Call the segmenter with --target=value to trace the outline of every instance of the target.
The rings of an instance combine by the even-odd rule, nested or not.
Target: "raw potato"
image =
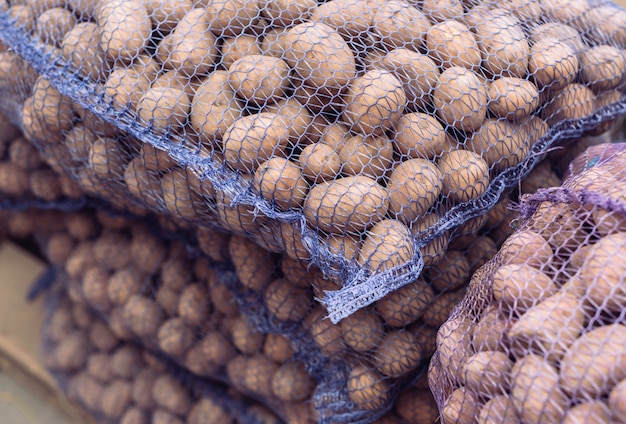
[[[272,392],[277,398],[285,402],[296,402],[305,400],[309,397],[314,386],[314,382],[308,374],[302,362],[290,362],[281,366],[275,373],[272,378]]]
[[[508,333],[508,337],[511,341],[514,351],[521,350],[524,354],[529,350],[545,356],[550,360],[557,363],[576,339],[582,332],[585,318],[585,314],[579,299],[570,293],[559,293],[546,299],[525,312],[513,325]]]
[[[621,53],[619,49],[615,47],[607,45],[600,45],[588,49],[582,52],[580,56],[580,63],[581,77],[582,81],[596,92],[609,90],[615,88],[619,85],[626,70],[626,59]]]
[[[479,130],[473,133],[471,137],[467,139],[466,144],[468,149],[480,155],[487,163],[489,168],[497,172],[501,172],[520,163],[527,155],[531,146],[526,138],[522,127],[506,120],[487,118]]]
[[[249,28],[258,20],[260,12],[261,2],[254,0],[215,0],[204,3],[207,7],[205,13],[209,22],[210,29],[216,37],[225,36],[235,36],[239,35]]]
[[[243,381],[244,387],[246,388],[254,394],[262,396],[266,398],[271,398],[273,394],[272,389],[272,378],[278,370],[279,366],[262,355],[256,355],[247,359],[246,370]]]
[[[246,172],[254,172],[260,164],[275,156],[282,156],[289,139],[289,128],[282,125],[277,114],[264,112],[239,118],[228,128],[223,137],[224,153],[224,160],[232,168]]]
[[[482,406],[478,418],[478,422],[481,424],[519,423],[519,418],[511,399],[508,395],[499,395],[491,398]]]
[[[305,147],[300,154],[298,161],[302,169],[303,176],[313,183],[317,183],[334,179],[338,175],[342,168],[342,163],[340,158],[334,148],[322,143],[313,143]]]
[[[563,420],[563,424],[602,424],[609,423],[611,418],[611,412],[605,403],[601,401],[592,401],[579,404],[573,407],[568,411]]]
[[[462,387],[453,391],[451,395],[446,400],[442,410],[441,415],[443,422],[447,423],[470,424],[474,423],[479,412],[479,406],[480,404],[471,391],[464,387]]]
[[[398,152],[411,158],[433,159],[447,150],[448,145],[446,133],[441,123],[434,117],[425,113],[416,112],[403,115],[398,121],[395,127],[396,131],[395,137],[393,141],[394,145]]]
[[[137,71],[133,69],[120,68],[113,71],[108,77],[104,85],[104,90],[107,100],[111,101],[119,109],[124,109],[126,108],[135,109],[140,100],[144,94],[150,87],[150,81],[144,76]]]
[[[497,16],[492,16],[475,26],[476,37],[483,57],[483,66],[494,75],[498,76],[524,78],[527,72],[530,49],[526,36],[519,22],[515,17],[499,14],[497,9],[492,12]]]
[[[286,91],[289,86],[289,66],[281,59],[270,56],[265,56],[258,54],[249,54],[234,62],[229,68],[229,84],[237,94],[245,99],[261,105],[274,101],[284,96]]]
[[[383,135],[379,136],[366,136],[356,135],[351,137],[347,138],[338,151],[338,155],[342,163],[341,171],[345,175],[364,176],[378,180],[384,177],[392,167],[393,163],[393,145],[387,136]]]
[[[255,186],[262,197],[284,210],[301,207],[304,202],[308,189],[308,185],[302,175],[302,170],[294,163],[282,158],[273,158],[262,164],[256,171],[255,176]]]
[[[316,227],[329,232],[344,233],[348,231],[361,231],[365,230],[381,220],[387,212],[389,203],[386,189],[379,185],[375,180],[362,176],[352,176],[318,184],[311,188],[304,204],[304,214],[309,225]]]
[[[347,106],[342,118],[350,124],[355,132],[366,135],[380,135],[392,129],[394,125],[401,117],[407,102],[407,98],[401,81],[388,71],[374,69],[355,79],[351,83],[346,96]]]
[[[372,311],[368,309],[362,309],[347,317],[339,323],[343,337],[345,343],[357,352],[366,352],[371,350],[378,346],[384,335],[383,325],[379,317]]]
[[[261,55],[263,52],[256,36],[247,34],[243,34],[233,37],[228,37],[224,39],[221,49],[221,63],[226,70],[231,67],[234,62],[250,54],[253,55]]]
[[[402,82],[407,99],[407,108],[413,111],[425,108],[432,103],[432,99],[431,95],[440,75],[440,71],[434,61],[426,55],[404,48],[397,48],[387,53],[379,62],[379,66],[390,72],[398,79]]]
[[[75,24],[76,20],[70,11],[60,8],[53,8],[47,10],[37,17],[36,26],[36,31],[40,39],[45,43],[59,47],[61,46],[62,41],[65,36],[72,28]]]
[[[270,313],[279,320],[286,321],[300,321],[305,317],[311,306],[308,294],[304,287],[297,287],[285,279],[277,279],[270,284],[265,290],[264,296],[266,305]]]
[[[552,125],[567,120],[581,119],[590,115],[595,108],[595,95],[591,89],[581,84],[570,84],[556,94],[546,106],[542,114],[543,118],[547,123]]]
[[[362,0],[335,0],[320,4],[311,11],[311,20],[317,22],[321,22],[331,27],[336,30],[347,40],[357,37],[362,36],[369,30],[372,24],[373,17],[376,12],[375,2],[370,3]]]
[[[462,131],[473,131],[478,129],[486,117],[488,102],[487,89],[476,74],[469,70],[461,67],[453,66],[444,71],[440,77],[434,91],[434,103],[437,115],[444,123]]]
[[[384,320],[387,325],[398,328],[403,327],[417,320],[424,311],[427,305],[433,300],[435,295],[433,289],[424,280],[418,279],[388,294],[376,303],[376,311]]]
[[[478,69],[482,60],[481,54],[475,36],[465,24],[455,20],[448,20],[434,25],[430,28],[426,36],[426,43],[429,55],[444,69],[454,66],[463,67],[469,69]]]
[[[497,351],[483,351],[475,354],[467,359],[462,371],[462,379],[464,384],[471,392],[483,397],[488,398],[508,390],[509,386],[509,373],[514,363],[509,359],[505,353]]]
[[[161,40],[157,48],[156,57],[167,69],[179,71],[185,75],[203,74],[210,71],[218,58],[219,52],[216,39],[209,30],[210,23],[210,17],[204,9],[195,8],[189,10],[185,16],[178,22],[175,29]]]
[[[593,399],[608,394],[614,385],[626,378],[626,348],[624,344],[626,337],[626,326],[621,324],[612,324],[596,328],[577,339],[569,348],[561,362],[560,371],[560,385],[567,394],[573,397],[585,399]]]
[[[471,276],[470,271],[470,263],[464,254],[456,250],[448,250],[438,263],[428,269],[428,278],[433,289],[439,292],[450,290],[455,290],[465,285],[469,282]]]
[[[160,350],[166,354],[175,357],[179,357],[185,354],[193,344],[195,337],[193,330],[180,318],[171,318],[163,323],[160,328],[157,335],[158,343]]]
[[[489,110],[499,118],[505,118],[511,121],[520,121],[531,115],[539,107],[539,94],[536,86],[531,82],[524,79],[512,77],[503,77],[497,79],[490,84],[488,89],[489,103]]]
[[[263,2],[266,6],[261,8],[261,12],[274,26],[289,27],[307,20],[316,8],[316,2],[313,0],[302,0],[294,2],[287,0],[266,0]]]
[[[400,221],[408,225],[420,217],[424,216],[438,198],[442,190],[443,175],[434,163],[423,159],[410,159],[399,164],[394,168],[388,180],[387,187],[389,194],[389,214]]]
[[[610,393],[609,398],[609,407],[615,420],[620,423],[626,422],[626,378],[614,386]]]
[[[362,365],[354,367],[350,373],[347,384],[349,398],[356,404],[358,409],[373,410],[379,408],[387,402],[389,394],[389,389],[387,380],[383,379],[376,371]]]
[[[545,422],[559,422],[568,408],[568,400],[559,386],[559,380],[558,371],[550,363],[539,356],[531,354],[516,362],[511,371],[511,398],[522,422],[537,424]]]
[[[552,279],[542,272],[528,265],[522,264],[507,264],[499,267],[495,272],[493,276],[493,294],[495,300],[502,303],[508,307],[516,310],[522,312],[526,310],[542,300],[556,293],[557,288]]]
[[[198,87],[195,92],[191,107],[190,122],[192,126],[199,134],[200,139],[207,142],[212,142],[216,140],[221,140],[223,135],[227,130],[239,117],[242,111],[241,105],[237,101],[233,90],[228,83],[228,72],[219,70],[210,74]]]
[[[462,150],[457,150],[450,152],[444,153],[438,162],[438,166],[443,175],[443,187],[442,194],[455,202],[466,202],[479,197],[484,194],[489,183],[489,168],[487,163],[478,155],[470,151]]]
[[[352,51],[342,37],[334,30],[326,24],[315,22],[310,22],[297,25],[289,30],[281,39],[282,44],[289,47],[285,50],[281,58],[304,80],[315,87],[322,87],[339,90],[346,86],[356,73],[356,61]]]
[[[387,333],[383,339],[379,341],[377,349],[373,354],[375,367],[382,374],[391,377],[399,377],[404,375],[418,367],[423,357],[423,353],[419,344],[416,343],[416,338],[411,332],[404,330],[395,330]]]
[[[546,240],[539,233],[529,230],[520,230],[511,235],[503,244],[500,250],[503,264],[514,265],[512,264],[526,265],[541,270],[552,261],[554,254],[552,249]]]
[[[428,18],[433,23],[460,18],[463,14],[463,2],[459,0],[424,0],[422,7],[423,12]]]
[[[538,88],[548,87],[552,90],[557,90],[563,88],[574,80],[579,68],[579,63],[576,51],[571,47],[569,43],[559,41],[553,38],[544,38],[537,41],[531,48],[528,66],[528,71]]]
[[[376,224],[367,231],[364,241],[359,252],[358,262],[364,266],[368,266],[372,272],[383,272],[389,269],[403,265],[411,260],[414,256],[413,239],[409,229],[405,225],[399,221],[390,219],[384,219]]]
[[[107,0],[102,2],[96,13],[96,19],[100,36],[100,43],[110,60],[120,59],[131,60],[138,56],[147,44],[151,37],[152,25],[147,9],[139,0]]]
[[[183,89],[174,87],[155,87],[147,90],[139,101],[136,107],[138,116],[144,125],[149,126],[158,133],[163,133],[167,131],[178,132],[185,124],[189,113],[191,109],[191,100],[189,96]]]
[[[430,27],[428,20],[418,8],[414,7],[407,3],[396,0],[390,0],[377,5],[375,13],[373,17],[373,30],[380,38],[383,44],[389,51],[393,48],[404,47],[416,51],[423,45],[426,33]]]
[[[626,251],[626,233],[620,232],[603,238],[589,248],[583,265],[581,269],[581,278],[587,287],[585,295],[595,307],[604,310],[619,312],[626,306],[626,288],[624,282],[626,271],[626,264],[617,258],[622,258]]]

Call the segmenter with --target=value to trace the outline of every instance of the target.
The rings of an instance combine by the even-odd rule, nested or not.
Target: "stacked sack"
[[[508,186],[514,186],[540,161],[542,154],[566,138],[603,130],[626,109],[622,94],[626,43],[626,11],[608,2],[541,0],[429,1],[333,0],[327,2],[267,0],[158,1],[132,0],[4,1],[0,4],[1,38],[8,50],[0,53],[0,90],[12,115],[56,170],[65,170],[89,193],[106,198],[119,206],[141,205],[200,226],[216,226],[248,237],[273,251],[311,262],[338,281],[338,287],[322,296],[334,324],[417,278],[425,265],[424,252],[430,243],[492,209]]]
[[[543,190],[522,200],[521,215],[516,232],[507,239],[495,257],[475,273],[465,297],[439,331],[437,337],[437,351],[431,363],[430,384],[445,423],[553,422],[576,423],[626,423],[626,297],[624,280],[626,273],[626,144],[594,146],[573,160],[561,187]]]
[[[197,424],[278,424],[282,421],[265,407],[222,385],[190,375],[166,360],[137,345],[118,338],[108,327],[88,310],[72,302],[63,293],[53,292],[48,295],[49,315],[43,330],[44,361],[69,399],[86,408],[99,423],[140,424],[144,423]]]

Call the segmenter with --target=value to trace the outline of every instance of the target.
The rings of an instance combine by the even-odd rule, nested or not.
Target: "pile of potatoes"
[[[186,375],[177,367],[140,346],[117,337],[105,323],[97,318],[88,310],[55,292],[54,308],[43,331],[43,339],[46,347],[44,362],[54,375],[69,399],[82,405],[101,423],[137,424],[152,423],[187,424],[213,424],[249,422],[253,419],[269,424],[280,423],[280,419],[270,410],[258,403],[245,398],[234,390],[208,380]]]
[[[64,272],[63,286],[75,306],[92,312],[103,318],[116,338],[138,344],[167,357],[197,376],[218,379],[277,408],[289,422],[315,422],[313,403],[308,402],[317,384],[305,368],[305,364],[294,357],[294,349],[289,339],[279,334],[258,332],[242,313],[233,292],[224,283],[208,260],[224,262],[229,256],[227,236],[219,233],[200,231],[198,235],[203,255],[193,260],[182,242],[165,242],[152,234],[147,227],[129,219],[103,214],[96,218],[93,214],[83,213],[66,222],[65,227],[46,235],[43,248],[48,260]]]
[[[620,101],[626,60],[624,56],[626,11],[612,5],[593,6],[586,0],[578,0],[570,8],[555,0],[538,2],[498,0],[473,1],[333,0],[319,4],[311,0],[288,2],[281,0],[158,1],[125,0],[3,1],[1,7],[50,52],[59,56],[95,85],[107,104],[132,116],[159,135],[167,135],[240,175],[240,180],[277,210],[302,212],[307,224],[337,253],[378,273],[414,258],[413,236],[456,204],[482,196],[494,175],[524,160],[534,142],[563,120],[583,118],[598,108]],[[231,207],[232,194],[201,181],[193,170],[182,168],[165,153],[118,134],[96,134],[116,129],[58,96],[37,96],[53,89],[40,81],[23,107],[23,124],[29,135],[58,154],[62,167],[77,166],[76,179],[89,182],[96,192],[115,186],[119,203],[130,192],[148,206],[189,221],[217,215],[224,229],[251,233],[267,244],[268,234],[256,232],[266,222],[244,206]],[[274,224],[267,233],[279,234],[269,244],[283,253],[299,241],[294,226]],[[20,73],[1,72],[2,78],[20,78]],[[72,145],[69,155],[59,146]]]
[[[626,305],[625,279],[626,271],[626,158],[623,145],[601,146],[594,147],[573,162],[572,173],[564,182],[556,198],[534,201],[524,224],[506,240],[495,258],[474,274],[467,297],[437,334],[437,351],[431,363],[430,382],[445,423],[553,422],[574,423],[626,423],[626,323],[623,312]],[[579,197],[566,197],[570,193],[593,192],[599,197],[584,201]]]

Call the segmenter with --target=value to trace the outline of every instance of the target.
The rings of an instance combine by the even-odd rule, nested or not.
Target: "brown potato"
[[[395,406],[398,415],[408,422],[421,423],[433,423],[437,421],[439,414],[436,403],[428,390],[417,390],[413,388],[402,390],[397,400]],[[377,421],[376,424],[386,424]]]
[[[377,347],[383,338],[384,334],[383,323],[373,310],[365,309],[361,309],[342,320],[339,324],[344,342],[353,349],[358,352],[366,352],[372,350]]]
[[[407,98],[403,88],[403,83],[389,71],[373,69],[352,81],[346,97],[347,106],[343,115],[343,119],[352,126],[353,131],[366,135],[381,135],[393,128],[395,124],[401,117],[407,102]]]
[[[203,2],[206,7],[205,13],[209,23],[209,28],[216,37],[225,36],[236,36],[242,33],[247,29],[258,19],[261,5],[260,2],[251,0],[216,0],[212,1]]]
[[[277,279],[272,282],[265,290],[264,296],[266,307],[273,316],[279,320],[286,321],[301,321],[306,315],[311,307],[310,296],[305,288],[295,286],[285,279]]]
[[[376,311],[384,320],[387,325],[398,328],[403,327],[417,320],[424,311],[426,307],[433,299],[435,295],[429,284],[422,280],[418,279],[388,294],[376,303]]]
[[[500,253],[503,264],[512,265],[526,265],[541,270],[551,262],[554,255],[553,250],[545,239],[539,234],[530,230],[518,230],[505,241],[500,249]]]
[[[191,100],[188,94],[182,88],[168,87],[155,87],[147,90],[143,95],[139,101],[136,108],[138,117],[144,125],[148,126],[158,133],[163,133],[167,131],[177,132],[183,128],[191,109]]]
[[[55,7],[47,10],[40,14],[36,20],[36,30],[35,30],[42,42],[59,47],[61,47],[62,40],[75,24],[76,20],[70,11],[64,9],[59,7]]]
[[[437,115],[444,123],[462,131],[474,131],[480,127],[486,116],[488,102],[487,89],[476,74],[469,70],[461,67],[454,66],[445,70],[440,76],[433,95]]]
[[[516,18],[495,12],[495,16],[491,16],[483,21],[478,23],[474,28],[483,59],[482,65],[488,71],[495,76],[524,78],[527,72],[530,49],[526,36],[519,22]]]
[[[343,233],[347,231],[363,231],[381,220],[388,210],[388,202],[386,190],[370,178],[359,176],[353,176],[322,183],[316,185],[310,190],[304,205],[304,214],[309,224],[325,231]]]
[[[159,306],[151,300],[145,297],[137,295],[133,295],[128,299],[123,308],[123,317],[125,322],[132,331],[138,336],[142,338],[150,338],[156,336],[158,330],[163,318],[163,312]]]
[[[289,86],[289,68],[286,62],[281,59],[270,56],[264,56],[260,54],[249,54],[237,60],[229,67],[229,84],[238,95],[248,101],[262,105],[272,102],[284,96],[286,91]]]
[[[185,414],[189,408],[191,402],[188,392],[183,385],[172,376],[168,374],[161,374],[156,379],[152,387],[152,395],[156,404],[174,414],[181,415]]]
[[[393,145],[387,136],[383,135],[379,136],[366,136],[356,135],[347,138],[337,152],[342,164],[341,170],[344,175],[364,176],[378,180],[384,177],[388,171],[392,168],[393,160]]]
[[[284,363],[290,360],[293,356],[295,352],[292,343],[290,339],[281,335],[272,333],[268,333],[265,338],[265,341],[263,347],[263,354],[270,359],[278,363]]]
[[[221,405],[217,399],[214,399],[209,396],[200,398],[191,408],[186,421],[190,424],[229,424],[233,422],[231,415],[224,406]]]
[[[337,177],[342,167],[342,160],[333,147],[327,145],[322,143],[313,143],[305,147],[300,154],[298,161],[302,169],[303,176],[313,183],[317,183],[331,180]]]
[[[489,182],[489,168],[486,162],[478,155],[470,151],[462,150],[458,150],[450,152],[444,153],[438,162],[438,166],[443,175],[443,187],[442,194],[446,197],[455,202],[466,202],[481,196],[485,192]]]
[[[534,306],[524,313],[508,332],[508,336],[512,343],[513,349],[521,355],[529,351],[544,355],[551,361],[558,362],[580,334],[583,329],[585,314],[581,306],[581,301],[573,295],[568,293],[559,293],[546,299]]]
[[[619,324],[612,324],[596,328],[580,337],[570,346],[561,362],[560,371],[560,384],[564,391],[569,395],[576,398],[591,399],[608,394],[613,386],[626,377],[626,368],[624,364],[626,357],[623,340],[626,335],[626,326]]]
[[[568,407],[568,399],[559,386],[559,377],[557,369],[546,360],[537,355],[531,354],[517,361],[511,371],[511,398],[522,422],[532,423],[555,422],[560,422]]]
[[[449,291],[441,293],[435,296],[434,300],[427,306],[421,317],[423,323],[431,327],[439,327],[448,319],[455,306],[463,299],[464,289],[460,289],[455,291]]]
[[[609,406],[611,413],[615,420],[619,422],[626,422],[626,403],[623,401],[626,397],[626,379],[625,379],[615,385],[611,391],[609,397]]]
[[[312,13],[316,8],[316,2],[313,0],[301,0],[297,2],[293,2],[286,0],[265,0],[262,2],[265,6],[261,6],[261,14],[268,19],[273,26],[284,27],[290,27],[294,25],[299,24],[308,20]]]
[[[256,395],[262,396],[269,399],[273,394],[272,387],[272,378],[278,370],[280,366],[261,355],[256,355],[247,359],[246,370],[243,382],[246,389]]]
[[[545,107],[542,113],[542,117],[548,124],[553,125],[564,120],[570,120],[581,119],[588,116],[593,112],[595,105],[595,95],[591,89],[581,84],[570,84],[557,93]]]
[[[112,60],[121,59],[132,60],[144,49],[151,37],[152,24],[147,9],[140,1],[111,0],[101,2],[96,12],[96,19],[98,23],[99,41],[108,58]]]
[[[488,89],[489,103],[489,109],[493,114],[499,118],[505,118],[511,121],[520,121],[532,114],[539,106],[539,95],[537,87],[531,82],[524,79],[512,77],[503,77],[497,79],[490,84]]]
[[[471,137],[465,142],[468,149],[480,155],[487,163],[490,169],[496,172],[501,172],[520,163],[525,158],[529,151],[531,146],[525,136],[522,127],[506,120],[491,118],[487,118],[479,130],[473,133]]]
[[[373,354],[375,368],[382,374],[391,377],[400,377],[417,368],[424,356],[420,345],[416,343],[416,338],[411,332],[404,330],[394,330],[388,332],[383,339],[379,341],[378,346]]]
[[[509,373],[514,363],[509,359],[505,353],[498,351],[481,351],[469,357],[463,367],[462,376],[463,384],[474,394],[478,396],[487,398],[508,391],[509,385]]]
[[[529,33],[529,40],[532,45],[543,39],[554,39],[560,42],[565,42],[569,44],[575,52],[580,53],[584,52],[587,48],[578,30],[568,24],[557,22],[548,22],[536,26],[531,29]]]
[[[579,68],[579,64],[577,53],[569,43],[551,38],[543,38],[535,42],[530,51],[530,57],[528,63],[528,71],[538,88],[549,87],[554,90],[563,88],[574,80]]]
[[[439,169],[432,162],[422,159],[410,159],[399,164],[394,168],[387,184],[387,189],[389,193],[389,213],[395,218],[408,225],[419,218],[425,215],[438,198],[442,190],[443,184],[443,176]]]
[[[29,181],[28,172],[22,168],[11,162],[0,163],[0,191],[6,195],[15,196],[22,196],[28,193],[30,188],[29,185]]]
[[[376,224],[366,232],[365,239],[359,251],[358,261],[362,266],[366,266],[373,272],[383,272],[389,269],[403,265],[410,261],[413,257],[414,253],[413,244],[413,239],[409,229],[405,225],[399,221],[391,219],[384,219]]]
[[[285,402],[296,402],[308,399],[314,387],[314,382],[307,372],[302,362],[289,362],[284,364],[276,371],[272,377],[272,392],[277,398]]]
[[[447,20],[436,24],[429,28],[426,37],[426,44],[430,55],[438,64],[444,70],[453,66],[463,67],[469,69],[478,69],[482,60],[481,52],[479,49],[476,37],[465,24],[455,20]]]
[[[460,380],[461,375],[461,371],[468,357],[473,354],[471,341],[471,328],[468,322],[457,317],[448,320],[443,323],[437,333],[436,340],[438,353],[437,357],[440,363],[441,369],[446,369],[455,380]]]
[[[626,292],[623,281],[625,273],[623,262],[617,260],[626,250],[626,233],[619,232],[601,239],[589,249],[585,256],[585,260],[581,270],[581,278],[586,286],[586,297],[596,308],[612,311],[620,311],[626,303]]]
[[[494,299],[499,302],[522,313],[535,305],[539,302],[555,294],[557,290],[557,288],[552,279],[542,272],[528,265],[520,264],[507,264],[499,267],[495,272],[493,276],[492,288]]]
[[[338,33],[326,24],[315,22],[308,22],[297,25],[289,30],[281,39],[285,46],[290,46],[284,52],[282,59],[304,80],[315,87],[320,87],[340,89],[346,86],[356,73],[356,63],[354,55],[348,45]]]
[[[202,376],[209,376],[213,375],[235,355],[235,350],[228,338],[219,332],[215,331],[209,331],[189,349],[185,358],[185,365],[192,373]]]
[[[283,158],[273,158],[261,164],[255,173],[254,184],[260,195],[268,201],[284,210],[301,207],[305,199],[308,189],[308,185],[302,174],[302,170],[294,163]]]
[[[509,395],[498,395],[489,399],[482,407],[478,416],[478,424],[484,424],[513,423],[520,423],[519,418],[511,399]]]
[[[608,90],[615,88],[621,83],[623,75],[626,70],[626,60],[618,48],[608,45],[602,45],[591,47],[580,54],[580,71],[582,81],[596,92]]]
[[[589,402],[581,403],[569,409],[563,419],[563,424],[580,424],[587,423],[591,424],[593,423],[602,424],[610,422],[611,412],[606,404],[601,401],[591,401]]]
[[[232,341],[234,346],[241,352],[248,355],[256,353],[260,351],[264,341],[264,334],[258,331],[251,324],[244,316],[239,316],[233,323],[231,330]]]
[[[161,351],[168,355],[175,357],[183,356],[189,349],[192,345],[195,339],[195,335],[191,327],[184,322],[181,318],[176,317],[165,321],[160,327],[157,334],[158,344]]]
[[[380,38],[384,46],[389,50],[400,47],[409,48],[416,51],[423,45],[425,35],[431,25],[425,15],[416,7],[404,2],[396,0],[379,3],[373,18],[373,30]]]
[[[389,393],[388,381],[384,379],[378,373],[367,366],[361,365],[356,365],[351,371],[347,382],[348,396],[356,405],[360,409],[370,410],[377,409],[384,405],[388,401]]]
[[[251,290],[260,291],[270,283],[275,264],[269,253],[258,249],[256,245],[251,241],[243,237],[237,236],[232,236],[229,243],[229,252],[238,278],[243,285]]]
[[[131,385],[129,382],[121,380],[115,380],[104,389],[102,393],[102,410],[107,417],[115,419],[119,419],[130,405],[131,401]]]
[[[394,146],[398,152],[411,158],[433,159],[445,152],[448,144],[446,140],[446,133],[442,125],[433,117],[427,114],[418,112],[404,114],[398,121],[395,127],[396,131],[395,137],[393,140]]]
[[[224,159],[227,164],[235,169],[250,173],[256,170],[259,165],[274,156],[282,156],[289,139],[289,128],[280,124],[278,114],[264,112],[239,118],[227,129],[223,136],[224,154]]]
[[[444,403],[441,415],[443,422],[448,423],[469,424],[474,423],[479,412],[480,403],[475,395],[470,390],[465,387],[461,387],[453,391]]]
[[[248,55],[261,55],[262,53],[261,46],[256,36],[247,34],[241,34],[234,37],[225,37],[221,47],[221,65],[227,69],[231,67],[233,63]]]
[[[376,12],[375,2],[370,2],[362,0],[333,0],[319,5],[311,11],[311,20],[317,22],[321,22],[331,27],[337,31],[348,41],[363,35],[369,30]]]
[[[456,250],[448,250],[443,256],[439,262],[427,270],[429,280],[432,288],[439,292],[447,290],[455,290],[469,283],[470,277],[470,265],[464,254]]]
[[[107,293],[109,274],[107,270],[100,267],[94,267],[85,271],[82,283],[82,292],[85,299],[89,304],[92,307],[98,311],[103,312],[108,311],[111,307]]]
[[[340,325],[336,325],[326,318],[326,311],[319,307],[306,317],[304,324],[314,342],[323,354],[330,356],[338,354],[346,349],[342,341],[342,331]],[[356,314],[360,313],[357,310]]]

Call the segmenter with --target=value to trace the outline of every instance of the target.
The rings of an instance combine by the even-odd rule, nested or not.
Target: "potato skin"
[[[400,221],[391,219],[384,219],[367,231],[365,240],[363,243],[359,252],[358,262],[363,265],[368,265],[373,272],[382,272],[388,269],[405,264],[412,259],[414,254],[413,239],[409,229]]]
[[[283,158],[272,158],[265,162],[256,170],[254,180],[255,186],[263,198],[273,203],[280,208],[284,210],[301,207],[305,199],[308,189],[308,184],[302,175],[302,170],[294,163]]]
[[[100,41],[109,59],[114,60],[118,58],[131,60],[139,54],[150,39],[152,25],[146,8],[140,1],[132,0],[108,0],[102,3],[96,14],[100,36]]]
[[[383,218],[387,211],[389,202],[386,190],[371,178],[360,176],[352,176],[318,184],[311,188],[304,204],[304,214],[309,224],[329,232],[344,233],[348,231],[362,231],[370,227]]]
[[[487,90],[476,74],[467,69],[455,66],[449,68],[442,73],[435,88],[433,96],[437,115],[444,123],[462,131],[473,131],[479,129],[486,116],[488,103]]]
[[[442,194],[447,197],[456,202],[465,202],[483,195],[486,190],[489,183],[489,169],[488,165],[480,156],[473,152],[464,150],[458,150],[445,153],[438,162],[438,166],[443,175],[443,187]]]

